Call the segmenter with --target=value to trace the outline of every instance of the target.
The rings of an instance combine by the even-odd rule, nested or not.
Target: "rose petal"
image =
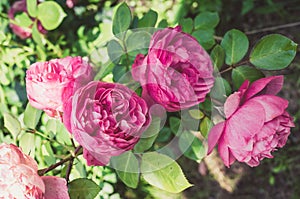
[[[232,94],[227,98],[227,99],[224,105],[224,111],[226,118],[229,118],[238,108],[240,104],[241,97],[240,96],[241,93],[240,92],[236,92]]]
[[[263,106],[261,104],[254,101],[248,101],[231,116],[231,118],[226,121],[226,125],[224,134],[225,140],[228,140],[228,146],[233,149],[244,149],[244,147],[249,147],[249,142],[251,138],[255,136],[255,134],[261,130],[264,124],[265,120],[265,114]],[[247,151],[252,150],[248,148]]]
[[[263,106],[266,117],[265,123],[266,122],[270,121],[279,116],[283,114],[288,106],[288,101],[284,99],[277,96],[267,95],[261,95],[263,96],[259,96],[252,99],[250,100],[261,104]]]
[[[210,154],[215,146],[218,142],[223,132],[224,127],[225,123],[226,122],[221,122],[217,124],[210,130],[210,131],[208,135],[208,153],[206,154]]]
[[[274,95],[276,95],[281,89],[283,84],[283,80],[284,80],[283,76],[272,76],[270,77],[264,78],[257,80],[251,84],[247,91],[246,92],[244,98],[244,100],[247,100],[261,92],[263,92],[263,94]]]
[[[231,153],[231,152],[226,143],[226,141],[225,141],[223,136],[222,136],[219,141],[218,148],[219,153],[221,158],[222,158],[223,162],[226,167],[229,167],[236,159]]]
[[[43,176],[41,177],[45,185],[45,199],[69,199],[68,188],[67,189],[67,184],[66,179],[53,176]]]

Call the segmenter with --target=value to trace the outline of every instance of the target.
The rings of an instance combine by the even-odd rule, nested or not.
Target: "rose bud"
[[[26,73],[26,87],[28,99],[30,104],[34,107],[38,109],[44,110],[49,116],[59,118],[61,117],[63,109],[63,103],[74,93],[76,89],[86,84],[93,79],[93,74],[91,66],[85,61],[80,57],[67,57],[60,59],[55,59],[45,62],[38,62],[30,66]]]
[[[240,162],[246,162],[250,167],[258,166],[263,158],[273,158],[272,152],[285,145],[290,133],[290,128],[294,126],[293,119],[286,111],[288,105],[288,101],[275,95],[281,90],[283,83],[283,76],[273,76],[271,77],[263,78],[256,81],[250,85],[248,79],[243,83],[239,90],[228,97],[224,105],[224,111],[226,118],[226,120],[214,126],[211,130],[208,137],[208,152],[209,154],[217,143],[218,145],[218,151],[225,165],[228,167],[236,160]]]
[[[66,127],[73,135],[75,139],[84,149],[83,153],[88,165],[106,165],[112,156],[116,156],[132,149],[139,140],[140,136],[146,129],[150,122],[150,118],[146,102],[135,93],[124,85],[112,83],[98,82],[94,81],[77,90],[73,96],[66,104],[64,108],[64,115],[63,120]]]
[[[149,105],[158,104],[162,105],[167,111],[172,112],[191,107],[204,101],[207,94],[210,90],[214,83],[213,70],[213,65],[209,55],[192,36],[182,32],[180,26],[173,28],[168,28],[155,32],[151,38],[149,50],[147,55],[139,54],[137,56],[132,67],[132,75],[134,79],[140,83],[143,89],[142,95],[146,100]]]
[[[17,24],[12,21],[10,23],[10,27],[16,35],[20,37],[21,39],[25,39],[31,37],[32,31],[32,26],[35,19],[31,17],[32,23],[30,26],[26,27],[21,26]],[[16,14],[25,12],[25,13],[29,14],[27,12],[27,7],[26,0],[19,0],[21,1],[16,1],[9,10],[8,13],[8,18],[11,20],[15,20],[15,18]],[[40,22],[38,22],[37,26],[40,33],[44,34],[48,33],[47,32],[42,26]]]

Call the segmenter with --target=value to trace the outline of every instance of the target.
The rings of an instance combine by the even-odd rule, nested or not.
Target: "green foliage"
[[[139,180],[139,163],[137,159],[133,153],[129,151],[128,151],[119,156],[112,157],[111,160],[111,164],[116,171],[121,180],[129,187],[133,188],[137,188]]]
[[[28,13],[31,17],[36,17],[37,15],[37,1],[35,0],[26,0],[27,9]]]
[[[42,111],[37,109],[33,107],[28,103],[25,110],[24,115],[24,116],[23,120],[26,127],[33,129],[35,129],[35,128],[39,121],[41,116]]]
[[[215,67],[219,70],[220,70],[224,63],[225,59],[225,52],[223,48],[221,48],[223,47],[217,44],[212,50],[210,55],[213,62],[214,66]]]
[[[228,65],[232,65],[238,63],[246,54],[248,50],[249,44],[249,42],[247,36],[242,32],[238,30],[234,29],[232,29],[225,34],[224,37],[221,42],[221,46],[224,48],[225,52],[225,63]]]
[[[114,35],[117,35],[126,31],[129,27],[131,23],[132,19],[131,12],[127,4],[125,3],[123,3],[119,5],[115,13],[113,18],[112,29]]]
[[[206,156],[206,151],[201,141],[195,136],[190,132],[186,131],[185,131],[179,136],[179,140],[178,142],[180,150],[184,153],[185,156],[189,158],[198,162],[199,162],[203,159],[202,158]]]
[[[240,66],[232,70],[232,78],[233,84],[235,89],[238,89],[242,84],[245,80],[250,80],[248,81],[252,82],[260,78],[264,77],[264,74],[260,71],[255,68],[248,66]]]
[[[65,17],[67,16],[66,14],[59,4],[53,1],[47,1],[40,3],[37,7],[37,17],[41,22],[43,26],[46,30],[53,30],[57,28],[62,22]]]
[[[219,16],[217,12],[203,12],[196,16],[194,23],[195,23],[195,29],[212,29],[216,27],[220,21]]]
[[[96,197],[100,190],[100,187],[94,182],[92,180],[86,179],[80,178],[82,179],[76,179],[69,183],[68,188],[69,186],[69,189],[70,199],[93,199]]]
[[[159,117],[153,117],[151,123],[146,131],[145,130],[139,141],[136,145],[135,144],[134,151],[137,153],[141,153],[147,150],[152,147],[153,144],[158,135],[160,128],[160,122],[161,122]]]
[[[151,9],[138,21],[138,28],[145,28],[154,27],[157,21],[158,14],[156,13],[158,12],[156,12]]]
[[[258,68],[260,69],[271,70],[277,70],[285,68],[291,63],[294,58],[296,54],[297,46],[297,44],[293,42],[293,41],[286,37],[278,34],[273,34],[266,36],[259,41],[254,47],[250,55],[250,62]]]
[[[222,102],[224,102],[226,99],[231,93],[231,87],[227,80],[221,77],[217,77],[215,80],[214,86],[211,90],[210,95],[211,97]]]
[[[12,135],[15,140],[21,131],[21,125],[18,119],[13,116],[13,115],[9,113],[5,113],[3,114],[4,118],[4,127],[6,127]]]
[[[141,166],[141,172],[144,179],[150,184],[166,191],[173,193],[178,193],[191,186],[192,186],[187,180],[184,175],[179,165],[172,159],[165,155],[154,152],[150,152],[148,153],[144,153],[142,157]]]
[[[107,47],[108,55],[111,61],[115,63],[116,64],[118,64],[120,61],[121,57],[124,53],[123,47],[121,46],[119,42],[115,40],[112,40],[108,42]]]

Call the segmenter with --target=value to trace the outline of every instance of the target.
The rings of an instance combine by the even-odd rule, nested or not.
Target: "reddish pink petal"
[[[242,92],[246,90],[246,88],[247,90],[250,84],[250,81],[249,80],[245,80],[241,86],[240,87],[238,91]]]
[[[63,178],[61,178],[53,176],[43,176],[41,177],[45,185],[45,199],[69,199],[67,184],[66,180]]]
[[[224,105],[224,111],[226,118],[228,118],[236,111],[240,104],[240,92],[236,92],[232,94],[227,98],[227,99]]]
[[[259,93],[263,91],[263,94],[275,95],[281,90],[283,83],[283,76],[273,76],[265,78],[264,78],[257,80],[251,84],[248,90],[246,91],[244,100],[250,99],[250,98]]]
[[[218,146],[218,150],[221,158],[223,161],[225,166],[229,168],[230,165],[236,160],[234,156],[232,155],[230,150],[227,145],[226,142],[223,137],[222,137],[219,142]]]
[[[270,121],[279,116],[283,114],[288,106],[288,101],[282,98],[276,96],[268,95],[261,95],[263,96],[259,96],[252,99],[251,100],[259,103],[263,106],[266,117],[266,122]]]
[[[247,150],[247,151],[252,149],[245,149],[245,147],[249,147],[249,142],[262,128],[264,124],[265,120],[265,114],[263,106],[261,104],[254,101],[248,101],[231,116],[231,118],[226,121],[226,126],[224,132],[224,138],[227,143],[229,147],[235,150],[242,149]]]
[[[225,122],[221,122],[217,124],[210,130],[210,132],[208,136],[208,154],[210,154],[215,146],[219,140],[222,134],[224,127]]]

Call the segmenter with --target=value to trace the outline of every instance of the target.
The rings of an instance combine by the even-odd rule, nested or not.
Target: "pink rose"
[[[156,103],[161,105],[168,111],[172,112],[188,108],[204,101],[207,93],[209,92],[214,82],[212,61],[207,53],[199,44],[195,38],[185,33],[181,32],[181,27],[178,26],[174,28],[167,28],[156,32],[152,37],[147,55],[138,54],[132,67],[132,75],[135,80],[141,83],[143,90],[142,96],[147,100],[149,106]]]
[[[86,84],[93,79],[92,69],[91,66],[80,57],[68,57],[60,59],[55,59],[45,62],[38,62],[30,66],[26,73],[26,84],[27,94],[30,104],[34,107],[38,109],[44,110],[49,116],[59,118],[62,114],[63,108],[63,104],[73,93],[78,88]]]
[[[66,0],[66,4],[69,8],[73,8],[74,7],[78,0]]]
[[[274,96],[281,90],[283,83],[283,76],[274,76],[272,77],[263,78],[254,82],[250,86],[248,80],[243,83],[239,90],[228,97],[224,105],[224,110],[226,118],[224,122],[219,123],[211,129],[208,138],[208,152],[210,153],[215,145],[218,144],[218,151],[225,165],[228,167],[236,160],[247,163],[250,166],[258,166],[261,160],[265,158],[273,158],[271,153],[278,148],[281,148],[285,145],[290,133],[290,128],[294,126],[293,120],[286,110],[288,106],[288,101],[277,96]]]
[[[21,150],[15,145],[2,143],[0,147],[0,198],[11,199],[57,199],[62,198],[67,199],[69,198],[65,179],[52,176],[46,176],[40,177],[37,172],[38,167],[35,161],[29,155],[23,154]]]
[[[64,109],[64,115],[63,120],[66,127],[73,135],[76,141],[83,146],[84,150],[83,153],[88,165],[106,165],[112,156],[120,155],[126,151],[131,150],[138,141],[140,136],[148,126],[150,121],[150,117],[148,113],[148,108],[146,102],[135,93],[125,86],[120,84],[100,82],[93,81],[87,85],[77,90],[72,99],[70,98]]]
[[[19,0],[21,1],[16,1],[9,10],[8,13],[8,18],[12,20],[16,19],[15,18],[15,15],[18,13],[26,12],[27,14],[27,9],[26,0]],[[31,37],[32,29],[31,31],[32,25],[28,27],[22,27],[18,25],[11,22],[10,25],[11,28],[16,35],[18,35],[21,39],[25,39]],[[38,22],[38,29],[42,34],[46,34],[47,31],[43,28],[40,22]],[[34,22],[34,20],[32,17],[32,21]]]

